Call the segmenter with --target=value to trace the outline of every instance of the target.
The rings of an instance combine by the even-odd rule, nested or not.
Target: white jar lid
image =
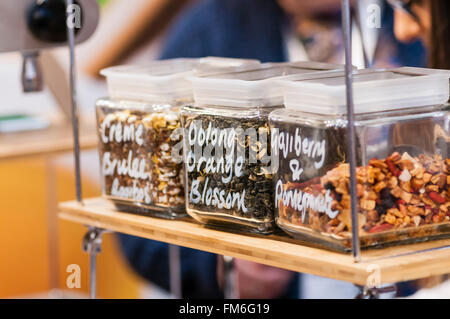
[[[212,105],[238,107],[254,107],[277,106],[283,104],[283,92],[277,81],[285,76],[295,74],[301,78],[306,79],[312,75],[333,70],[342,70],[344,65],[339,65],[310,62],[297,62],[295,63],[272,63],[262,64],[257,67],[243,71],[191,76],[188,78],[192,81],[194,100],[197,105]]]
[[[213,57],[207,57],[201,58],[197,61],[199,62],[194,71],[196,76],[205,76],[209,74],[214,74],[220,72],[224,72],[231,71],[235,72],[242,71],[257,67],[262,64],[259,60],[253,59],[239,59],[233,58]]]
[[[110,97],[112,98],[154,102],[163,103],[170,103],[178,99],[192,99],[192,84],[187,78],[188,76],[220,72],[242,70],[260,65],[258,60],[237,59],[214,57],[198,58],[184,58],[154,61],[143,65],[126,65],[110,67],[102,70],[100,73],[107,78],[107,83]]]
[[[369,113],[444,104],[449,100],[449,83],[450,71],[407,67],[402,68],[354,71],[353,80],[354,109],[356,114]],[[346,98],[345,75],[341,73],[307,80],[293,76],[279,81],[284,89],[284,103],[286,108],[310,113],[339,115],[347,113]]]

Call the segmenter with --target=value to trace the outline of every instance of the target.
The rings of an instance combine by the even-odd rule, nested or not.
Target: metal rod
[[[74,156],[76,187],[76,198],[79,203],[82,203],[82,190],[81,181],[80,158],[79,133],[79,129],[78,110],[77,105],[76,82],[75,48],[75,41],[74,26],[69,25],[67,20],[67,34],[69,48],[70,62],[70,80],[71,102],[71,106],[72,126],[73,130],[74,150]],[[73,5],[73,0],[67,0],[67,6],[66,11],[67,15],[67,19],[69,18],[69,10]]]
[[[224,299],[239,299],[238,281],[233,258],[228,256],[221,256],[223,271],[223,283]]]
[[[347,126],[348,158],[350,166],[350,188],[351,204],[352,226],[352,250],[353,256],[356,262],[360,262],[360,247],[359,232],[356,191],[357,187],[356,178],[356,163],[354,115],[353,88],[352,60],[351,31],[351,19],[350,0],[342,0],[342,26],[345,51],[345,74],[346,90],[347,112]]]
[[[97,254],[95,250],[96,249],[91,249],[90,253],[89,251],[90,257],[90,266],[89,287],[89,295],[90,299],[95,299],[97,294],[96,295],[97,285],[97,280],[96,276],[97,272]]]
[[[180,255],[180,247],[175,245],[169,245],[169,261],[170,287],[171,293],[176,299],[182,298],[181,272]]]
[[[89,288],[89,295],[91,299],[95,299],[97,290],[97,254],[101,253],[102,239],[102,235],[105,231],[102,229],[90,226],[87,232],[83,238],[83,250],[89,254],[90,261]]]

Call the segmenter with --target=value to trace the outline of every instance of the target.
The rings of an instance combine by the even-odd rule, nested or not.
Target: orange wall
[[[73,200],[75,196],[73,170],[52,164],[53,169],[49,169],[48,164],[44,158],[32,158],[24,160],[4,161],[0,162],[0,298],[14,297],[47,292],[50,286],[47,210],[48,195],[55,201]],[[102,252],[98,257],[98,297],[103,298],[135,298],[139,297],[140,280],[127,266],[120,253],[114,234],[105,234],[103,240]],[[89,260],[88,255],[81,250],[82,238],[87,230],[85,226],[65,221],[58,220],[58,252],[59,286],[70,293],[65,284],[67,276],[66,267],[70,264],[78,264],[81,268],[82,283],[80,289],[73,289],[72,293],[88,293]],[[83,180],[83,197],[99,196],[100,192],[97,181],[94,177],[93,181]],[[48,185],[54,185],[58,189],[47,193]]]

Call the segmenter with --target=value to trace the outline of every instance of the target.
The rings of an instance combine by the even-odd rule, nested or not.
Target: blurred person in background
[[[318,0],[314,1],[292,0],[205,0],[197,2],[180,16],[169,33],[160,57],[162,59],[188,57],[221,56],[225,57],[258,59],[264,62],[278,62],[308,60],[335,63],[344,63],[344,55],[340,25],[340,0]],[[302,274],[300,275],[288,271],[240,260],[234,260],[239,283],[239,297],[244,298],[335,298],[355,297],[357,290],[353,285]],[[182,290],[183,298],[222,298],[223,294],[217,279],[221,275],[218,269],[218,259],[215,254],[180,247]],[[132,267],[143,277],[165,289],[169,290],[168,244],[125,235],[120,235],[120,240],[125,254]],[[396,42],[392,30],[392,11],[388,6],[384,6],[384,16],[380,39],[383,44],[375,52],[375,65],[401,65],[422,66],[425,62],[422,45],[418,42],[406,45]]]
[[[450,70],[450,1],[446,0],[390,0],[389,2],[395,9],[395,25],[394,30],[396,38],[403,42],[409,43],[414,41],[421,40],[425,45],[428,51],[429,60],[428,64],[430,68],[446,69]]]
[[[446,0],[390,0],[388,1],[395,9],[395,16],[394,31],[396,38],[400,41],[407,43],[419,40],[424,44],[428,52],[428,66],[433,68],[450,70],[450,1]],[[415,298],[450,298],[450,280],[440,285],[449,276],[436,276],[434,277],[420,280],[401,285],[399,293],[403,295],[409,295],[420,288],[424,288],[412,296]],[[402,131],[396,132],[397,136],[407,136],[411,129],[418,129],[405,126],[401,128]],[[424,132],[419,133],[434,136],[434,132]]]

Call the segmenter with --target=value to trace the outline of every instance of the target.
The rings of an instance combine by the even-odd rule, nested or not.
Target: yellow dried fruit
[[[396,197],[398,198],[402,198],[401,197],[403,193],[403,190],[399,187],[398,186],[394,187],[391,191],[391,194]]]
[[[414,189],[419,190],[422,188],[425,183],[424,182],[422,179],[414,178],[413,178],[411,183]]]
[[[408,193],[404,191],[403,192],[400,197],[402,199],[407,203],[411,203],[410,202],[412,198],[412,194]]]
[[[409,224],[411,222],[411,218],[409,216],[405,216],[403,219],[404,223]]]
[[[374,191],[378,193],[383,189],[387,187],[387,184],[383,181],[378,183],[374,186]]]
[[[376,206],[376,202],[373,200],[369,200],[363,199],[360,201],[360,205],[363,210],[365,210],[369,211],[374,210]]]
[[[439,186],[435,185],[429,185],[425,187],[425,190],[428,192],[439,192]]]
[[[405,182],[401,181],[400,183],[400,187],[405,191],[409,193],[411,193],[412,189],[411,191],[411,184],[408,180],[408,182]]]
[[[427,183],[431,180],[432,176],[431,174],[427,173],[426,172],[423,176],[423,179],[424,183]]]
[[[398,185],[398,179],[394,176],[393,176],[389,179],[388,186],[389,188],[393,189],[397,187]]]
[[[388,214],[385,217],[385,221],[390,224],[394,225],[396,221],[396,217],[394,215]]]

